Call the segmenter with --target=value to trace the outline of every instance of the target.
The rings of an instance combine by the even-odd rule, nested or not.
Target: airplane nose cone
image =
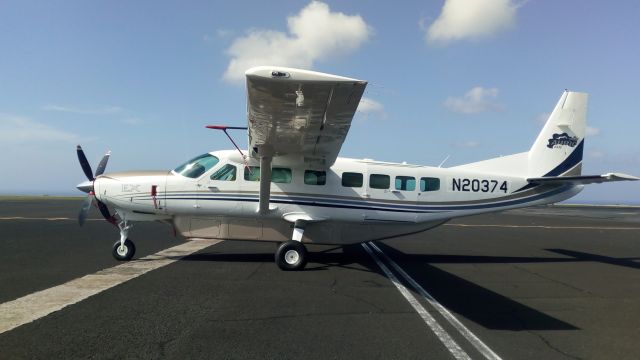
[[[84,181],[76,186],[77,189],[86,193],[88,193],[92,191],[93,189],[93,182],[89,181]]]

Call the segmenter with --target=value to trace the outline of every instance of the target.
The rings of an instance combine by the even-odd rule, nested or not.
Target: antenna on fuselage
[[[444,163],[449,159],[450,155],[447,155],[443,161],[438,165],[438,168],[441,168]]]

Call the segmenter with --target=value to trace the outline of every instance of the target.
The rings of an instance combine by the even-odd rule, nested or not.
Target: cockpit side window
[[[191,178],[197,178],[213,167],[219,162],[218,158],[212,155],[207,153],[208,154],[203,154],[192,159],[177,167],[174,172],[180,175]]]
[[[236,179],[236,167],[230,164],[226,164],[212,174],[210,178],[211,180],[230,181],[235,181]]]

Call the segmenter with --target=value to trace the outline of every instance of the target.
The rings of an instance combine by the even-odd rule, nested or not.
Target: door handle
[[[209,191],[214,192],[218,192],[220,191],[218,187],[214,186],[210,186],[208,187]]]

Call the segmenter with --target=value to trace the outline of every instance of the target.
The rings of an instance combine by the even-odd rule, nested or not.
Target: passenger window
[[[260,167],[256,166],[245,166],[244,171],[244,180],[251,181],[259,181],[260,179]]]
[[[438,178],[428,177],[424,177],[420,179],[420,191],[424,192],[431,191],[436,191],[440,189],[440,179]]]
[[[272,167],[271,181],[274,183],[291,183],[292,178],[292,174],[291,169],[287,168],[280,168],[274,167],[273,169]]]
[[[230,181],[235,181],[236,179],[236,169],[235,165],[227,164],[222,167],[213,173],[210,178],[211,180]]]
[[[386,175],[378,174],[371,174],[370,176],[369,183],[369,187],[375,189],[389,189],[390,185],[390,176]]]
[[[308,185],[325,185],[326,183],[326,171],[305,170],[304,177],[304,183]]]
[[[342,186],[347,187],[362,187],[363,183],[363,176],[361,173],[345,172],[343,173],[342,174]]]
[[[292,174],[291,169],[285,168],[281,168],[273,167],[271,175],[271,181],[275,183],[291,183],[292,178]],[[244,179],[248,181],[260,181],[260,166],[250,166],[244,168]]]
[[[404,176],[397,176],[395,179],[395,189],[398,190],[409,191],[413,191],[415,190],[416,182],[414,177]]]

